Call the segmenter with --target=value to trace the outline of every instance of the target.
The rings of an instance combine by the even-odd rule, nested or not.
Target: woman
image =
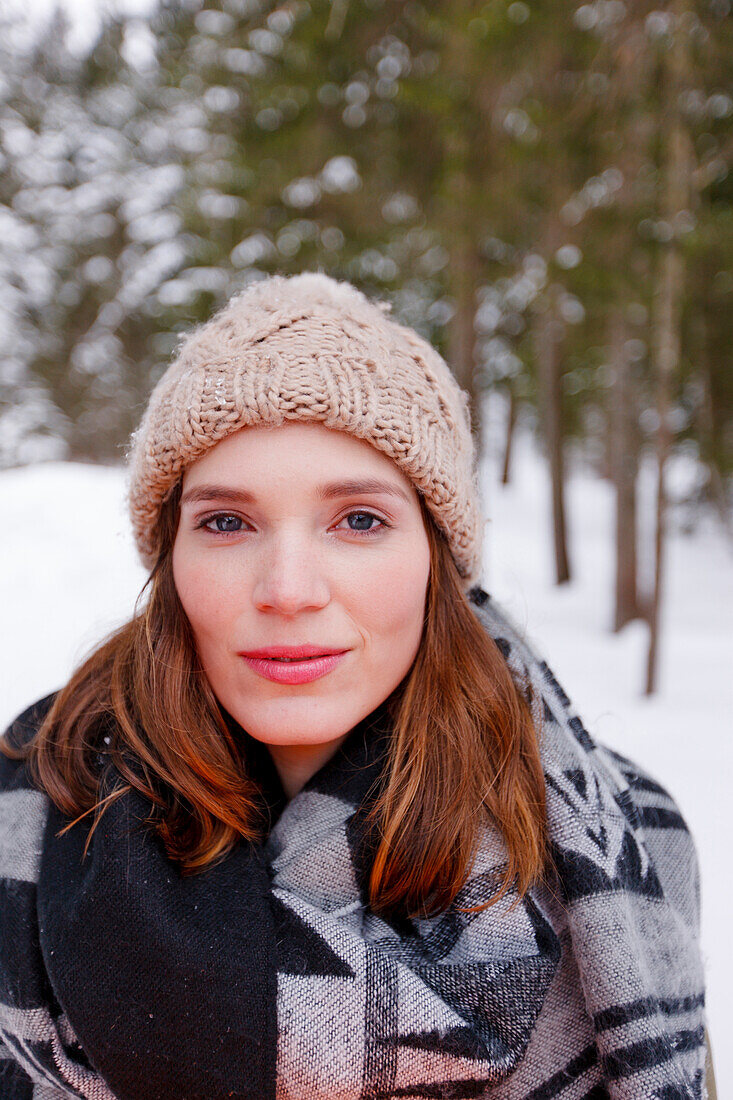
[[[155,389],[131,448],[129,499],[134,535],[150,574],[148,602],[55,693],[24,712],[6,734],[0,781],[2,1097],[116,1097],[120,1100],[321,1100],[404,1097],[591,1098],[688,1098],[704,1096],[704,987],[699,945],[699,874],[691,837],[670,795],[633,763],[593,742],[549,669],[479,586],[481,523],[467,399],[436,351],[349,285],[306,273],[255,283],[189,336]]]

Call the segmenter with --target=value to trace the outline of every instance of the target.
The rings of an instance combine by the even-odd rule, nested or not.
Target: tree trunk
[[[476,292],[479,279],[479,258],[477,253],[474,190],[470,170],[473,136],[467,114],[460,102],[452,113],[442,140],[445,169],[445,203],[443,215],[449,257],[448,264],[449,292],[453,301],[454,311],[448,326],[448,355],[450,364],[461,387],[469,396],[472,430],[477,448],[481,445],[481,417],[476,386],[475,341]],[[445,71],[459,82],[470,68],[471,46],[463,21],[472,11],[472,0],[457,0],[455,14],[444,46]]]
[[[480,416],[476,391],[475,350],[475,335],[476,289],[478,276],[474,244],[464,227],[456,227],[449,250],[450,288],[454,306],[454,312],[449,324],[448,343],[450,363],[459,384],[469,394],[471,414],[471,427],[478,445],[480,438]],[[457,180],[453,182],[457,191],[462,191],[462,181]]]
[[[507,413],[507,421],[502,469],[501,481],[502,486],[508,484],[510,467],[511,451],[514,434],[514,429],[516,425],[517,404],[514,392],[514,387],[510,382],[507,387],[509,401]]]
[[[560,342],[561,324],[555,315],[554,296],[550,288],[545,301],[545,308],[535,313],[533,337],[538,371],[542,426],[551,479],[553,542],[555,562],[556,584],[569,582],[571,575],[568,551],[565,506],[565,479],[562,424],[562,403],[560,357]]]
[[[645,695],[653,694],[657,686],[659,641],[665,547],[667,508],[665,468],[672,437],[669,419],[669,412],[672,384],[679,367],[681,335],[681,310],[684,279],[684,265],[675,224],[679,213],[686,209],[689,200],[691,171],[689,141],[680,112],[680,100],[687,64],[687,29],[684,24],[688,6],[686,0],[677,0],[672,9],[675,23],[673,44],[666,57],[665,88],[661,120],[662,138],[666,145],[662,202],[663,215],[672,230],[670,240],[664,245],[657,271],[657,283],[654,296],[654,315],[652,339],[652,362],[657,377],[657,476],[654,584],[649,610],[649,646],[647,660]]]
[[[642,616],[638,596],[637,571],[637,515],[636,482],[638,467],[638,453],[632,419],[636,404],[632,392],[631,365],[625,350],[627,331],[621,307],[614,307],[609,316],[609,344],[613,381],[610,391],[610,433],[609,446],[610,470],[615,490],[616,508],[615,541],[616,574],[615,593],[615,608],[613,629],[616,633],[628,622]]]
[[[656,691],[658,664],[659,634],[667,516],[666,463],[671,443],[671,432],[669,420],[670,389],[679,359],[679,342],[678,315],[683,276],[682,261],[678,251],[669,244],[660,264],[659,285],[656,292],[658,300],[655,338],[657,369],[657,412],[658,420],[656,444],[657,470],[655,541],[654,560],[654,581],[648,616],[650,630],[645,694],[650,695]]]
[[[712,389],[712,378],[707,339],[707,327],[703,316],[698,319],[699,344],[698,351],[699,377],[701,388],[701,400],[698,412],[698,422],[701,441],[701,458],[708,470],[709,494],[719,516],[727,538],[733,542],[733,525],[728,507],[723,479],[716,459],[715,448],[715,413]]]

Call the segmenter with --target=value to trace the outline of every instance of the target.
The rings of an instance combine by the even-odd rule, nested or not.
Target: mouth
[[[328,674],[341,663],[349,651],[341,650],[327,653],[322,652],[305,656],[261,656],[250,653],[240,653],[239,655],[254,672],[266,679],[283,684],[300,684],[312,681]]]
[[[318,659],[326,654],[321,654],[313,657],[303,658],[280,657],[262,658],[269,660],[276,661],[280,663],[302,663]]]
[[[285,661],[301,661],[339,654],[347,651],[345,647],[316,646],[310,643],[296,646],[280,646],[274,645],[263,647],[250,651],[242,651],[238,655],[247,658],[258,658]]]

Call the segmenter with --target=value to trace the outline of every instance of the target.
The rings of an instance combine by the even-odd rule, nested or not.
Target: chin
[[[358,710],[352,720],[342,707],[318,706],[318,700],[301,698],[288,700],[273,700],[273,705],[254,708],[223,704],[242,727],[254,738],[268,744],[293,744],[312,745],[328,743],[341,737],[357,724],[362,715]]]

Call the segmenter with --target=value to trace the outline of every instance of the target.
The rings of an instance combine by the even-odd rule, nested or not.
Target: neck
[[[270,744],[266,745],[279,776],[284,791],[288,799],[292,799],[335,753],[348,736],[348,731],[339,738],[322,744],[310,745],[290,745]]]

